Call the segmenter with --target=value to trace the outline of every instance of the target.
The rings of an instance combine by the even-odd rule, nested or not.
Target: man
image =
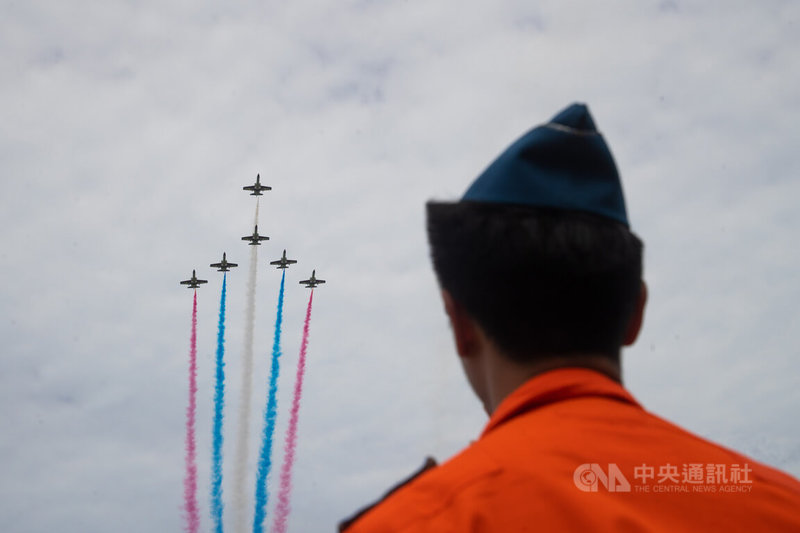
[[[644,410],[621,384],[620,349],[635,342],[641,326],[648,292],[642,278],[642,242],[630,230],[620,181],[614,161],[586,106],[576,103],[520,138],[478,177],[458,203],[428,203],[428,231],[433,261],[459,357],[470,384],[491,418],[479,439],[442,466],[428,465],[425,471],[339,527],[348,533],[420,532],[629,531],[800,531],[800,483],[787,475],[696,436]]]

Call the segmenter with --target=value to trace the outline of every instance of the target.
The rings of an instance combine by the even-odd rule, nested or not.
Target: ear
[[[477,352],[478,344],[476,325],[474,321],[467,313],[463,306],[453,299],[451,295],[444,289],[441,293],[445,309],[450,321],[458,354],[463,358],[469,357]]]
[[[647,286],[645,282],[641,281],[639,296],[638,296],[635,309],[629,321],[624,340],[623,345],[626,346],[632,345],[636,340],[642,327],[644,315],[648,294]]]

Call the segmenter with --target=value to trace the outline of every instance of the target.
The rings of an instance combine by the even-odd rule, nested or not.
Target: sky
[[[424,202],[456,199],[505,146],[574,101],[586,102],[613,152],[624,183],[632,229],[644,240],[649,303],[640,340],[623,353],[625,385],[647,409],[715,441],[800,477],[800,363],[795,336],[800,324],[799,210],[800,4],[786,0],[573,2],[505,0],[486,2],[368,0],[275,2],[150,0],[61,2],[0,0],[0,339],[0,522],[6,532],[177,531],[183,529],[184,432],[192,293],[177,284],[194,270],[210,282],[198,291],[198,453],[201,530],[211,530],[209,499],[214,367],[221,275],[207,266],[223,255],[243,266],[228,275],[224,487],[227,514],[244,341],[248,247],[240,238],[252,231],[256,200],[241,190],[259,174],[273,189],[259,200],[259,230],[271,239],[258,249],[250,468],[253,478],[265,400],[280,273],[267,267],[284,250],[299,263],[287,272],[275,456],[279,464],[309,293],[296,283],[315,271],[329,282],[314,293],[289,532],[326,531],[419,467],[428,454],[445,460],[478,436],[487,418],[462,375],[430,265],[424,227]]]

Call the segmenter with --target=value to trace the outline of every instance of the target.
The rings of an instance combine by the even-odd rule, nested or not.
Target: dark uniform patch
[[[411,482],[427,471],[437,466],[435,459],[431,457],[427,457],[422,467],[416,471],[409,477],[395,485],[378,500],[360,510],[352,516],[340,522],[338,529],[339,533],[343,532],[370,510],[385,500],[399,489]]]

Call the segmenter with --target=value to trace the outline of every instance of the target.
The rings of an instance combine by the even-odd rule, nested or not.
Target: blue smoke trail
[[[225,321],[226,289],[226,280],[227,274],[224,274],[220,303],[216,358],[216,380],[214,400],[213,441],[212,472],[211,507],[215,533],[223,533],[222,470],[223,420],[224,394],[224,343]]]
[[[277,385],[279,370],[279,359],[281,354],[280,343],[284,291],[285,269],[282,276],[279,294],[272,355],[271,371],[268,394],[268,400],[265,412],[265,422],[263,438],[257,473],[256,492],[256,503],[253,527],[253,533],[263,533],[263,525],[268,498],[267,487],[267,480],[271,466],[271,453],[276,419],[277,403]]]

